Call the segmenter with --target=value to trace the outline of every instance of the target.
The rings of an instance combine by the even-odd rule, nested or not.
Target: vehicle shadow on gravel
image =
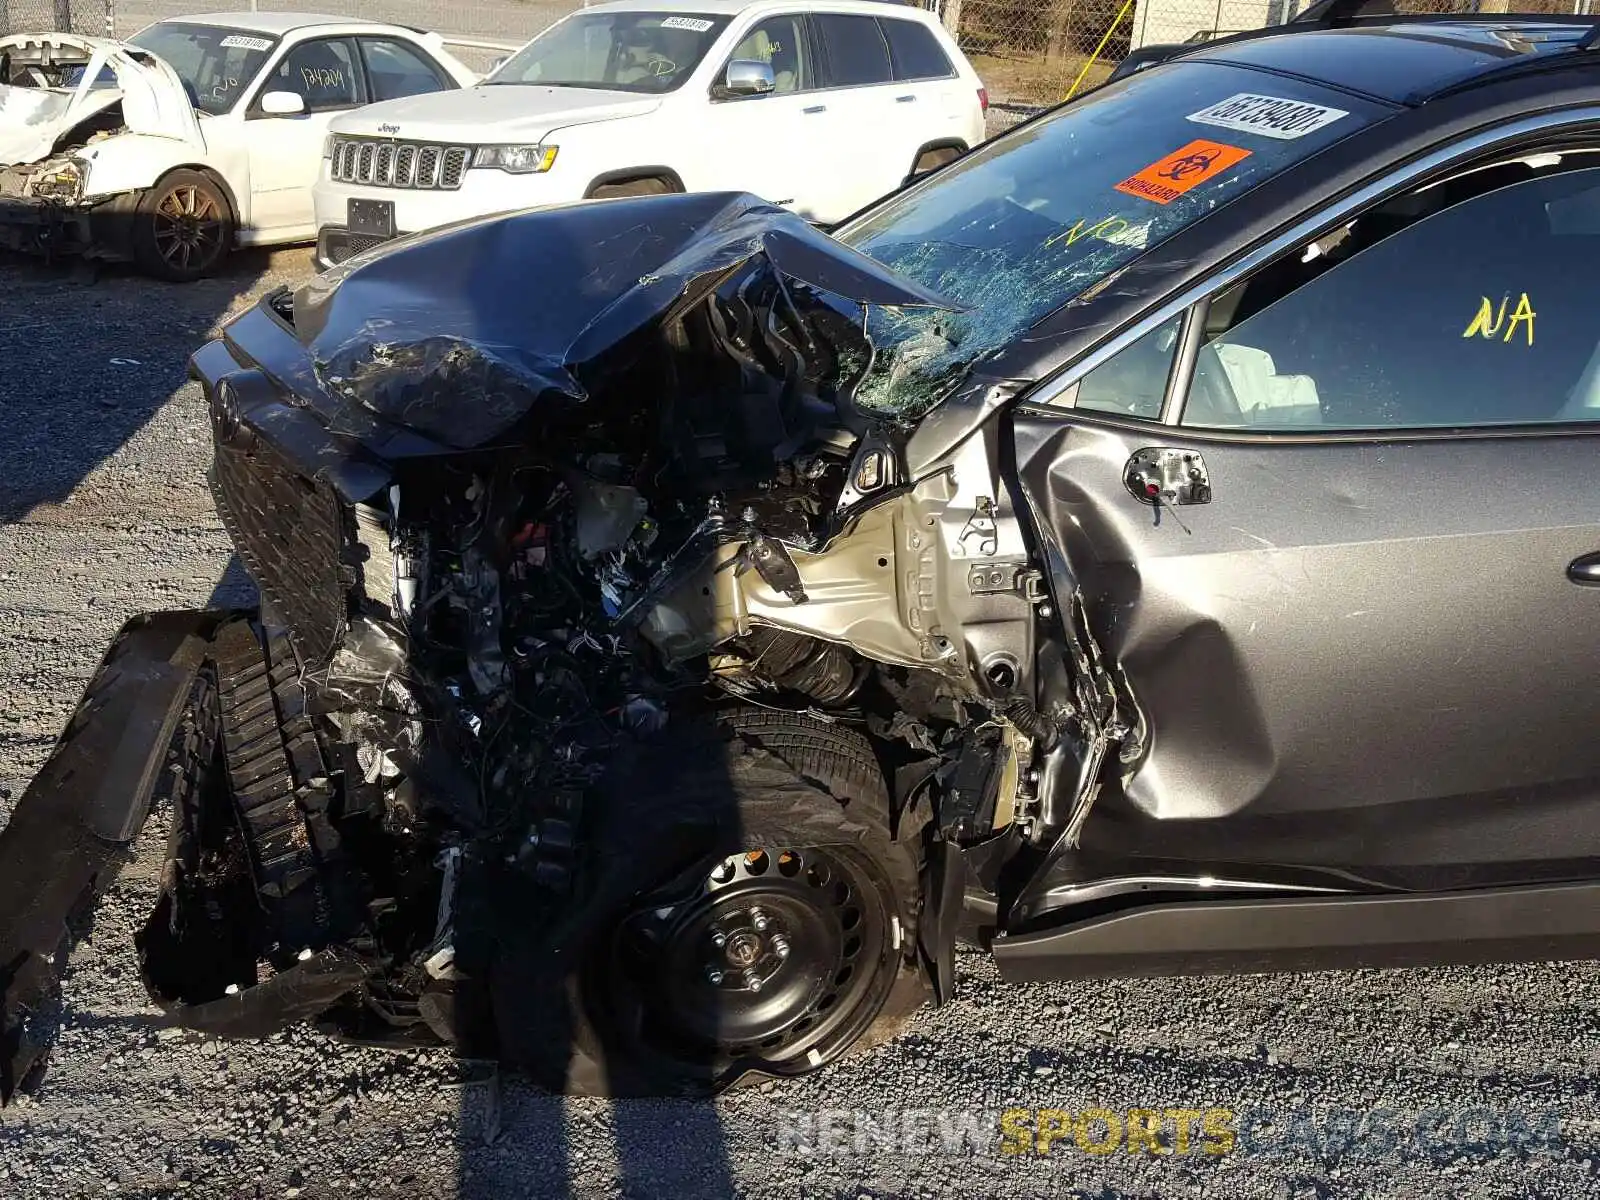
[[[498,1200],[507,1195],[572,1196],[592,1192],[597,1170],[611,1174],[611,1165],[588,1161],[575,1143],[594,1142],[581,1131],[597,1123],[616,1160],[611,1184],[622,1196],[723,1197],[734,1193],[733,1171],[721,1119],[703,1090],[719,1069],[702,1037],[737,1041],[730,1031],[758,1014],[758,996],[737,989],[736,951],[751,938],[743,868],[723,874],[712,856],[737,852],[747,838],[737,795],[750,784],[718,749],[719,734],[691,718],[617,745],[606,773],[587,793],[582,903],[560,902],[543,930],[530,918],[520,933],[502,930],[488,972],[498,1052],[507,1064],[487,1114],[462,1116],[463,1150],[457,1191],[462,1200]],[[519,1172],[512,1187],[504,1171],[508,1157]],[[710,936],[718,927],[730,931],[725,943]],[[766,853],[757,851],[739,855],[744,862]]]
[[[564,1071],[580,1091],[627,1091],[640,1083],[626,1070],[607,1070],[607,1053],[593,1043],[610,1044],[613,1034],[577,1020],[559,976],[537,958],[526,961],[526,972],[515,968],[491,972],[501,1052],[527,1066],[527,1071],[482,1066],[475,1085],[463,1087],[457,1115],[457,1144],[462,1147],[456,1194],[463,1200],[498,1200],[510,1196],[564,1197],[585,1194],[594,1168],[574,1144],[574,1124],[595,1121],[606,1127],[616,1157],[616,1187],[625,1196],[724,1197],[735,1193],[735,1181],[721,1118],[711,1100],[573,1100],[558,1094]],[[610,904],[597,902],[591,911],[598,914],[628,903],[644,850],[678,844],[691,864],[696,858],[676,836],[685,826],[659,803],[663,790],[682,787],[700,796],[698,827],[720,829],[724,848],[743,843],[732,781],[716,766],[697,759],[686,776],[660,760],[661,747],[635,758],[625,752],[614,766],[617,801],[609,807],[608,831],[596,832],[597,892],[614,897]],[[260,603],[255,585],[236,553],[214,586],[206,607],[241,608]],[[566,928],[581,948],[600,939],[580,919]],[[710,1071],[710,1064],[691,1061],[683,1065],[691,1072]],[[705,831],[691,840],[701,848],[712,835]],[[515,935],[502,934],[502,945],[515,944]],[[682,757],[673,747],[666,748],[669,759]]]
[[[148,279],[121,265],[52,264],[0,251],[4,301],[0,301],[0,523],[16,522],[38,505],[62,502],[93,469],[117,451],[163,407],[184,381],[187,360],[229,313],[240,310],[271,267],[271,255],[262,251],[242,251],[233,256],[218,276],[183,286]]]
[[[259,601],[257,587],[236,552],[231,557],[228,565],[215,585],[204,607],[209,608],[246,608],[256,605]]]
[[[615,1193],[626,1197],[729,1197],[737,1192],[723,1125],[713,1104],[704,1101],[620,1100],[597,1112],[591,1102],[576,1102],[553,1096],[517,1079],[505,1087],[499,1135],[491,1145],[465,1131],[471,1139],[462,1155],[459,1189],[460,1200],[500,1200],[513,1194],[555,1198],[589,1194],[593,1186],[578,1180],[593,1177],[574,1145],[573,1127],[598,1126],[607,1132],[616,1157]],[[578,1139],[591,1145],[594,1139],[586,1135]],[[515,1163],[515,1177],[506,1169]],[[580,1114],[578,1104],[591,1111]]]

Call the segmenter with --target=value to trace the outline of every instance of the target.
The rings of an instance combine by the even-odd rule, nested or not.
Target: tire
[[[899,1018],[927,997],[915,949],[921,898],[921,829],[891,832],[888,788],[870,743],[860,733],[798,714],[740,708],[716,717],[703,744],[685,745],[681,734],[643,776],[653,783],[635,795],[678,821],[711,814],[714,843],[671,881],[634,896],[593,942],[574,995],[576,1056],[566,1090],[615,1095],[708,1095],[762,1078],[805,1075],[894,1032]],[[656,833],[640,839],[660,846]]]
[[[213,177],[193,169],[172,170],[139,198],[132,225],[132,248],[135,262],[145,274],[172,282],[191,282],[214,272],[230,251],[235,229],[231,209],[221,186]]]
[[[591,189],[589,198],[596,199],[649,196],[673,194],[678,191],[668,180],[658,177],[648,177],[638,179],[602,184]]]

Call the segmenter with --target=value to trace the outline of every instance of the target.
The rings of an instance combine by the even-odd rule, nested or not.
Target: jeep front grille
[[[331,180],[381,187],[430,190],[458,190],[471,155],[468,147],[396,142],[382,139],[335,137],[331,148]]]

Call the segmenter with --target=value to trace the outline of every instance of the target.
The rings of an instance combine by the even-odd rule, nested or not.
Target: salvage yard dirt
[[[220,1044],[161,1029],[140,981],[132,939],[157,890],[166,817],[160,809],[67,969],[53,1065],[36,1094],[0,1114],[0,1197],[422,1197],[786,1195],[1005,1195],[1295,1197],[1594,1196],[1600,1170],[1600,968],[1580,965],[1003,987],[984,957],[962,956],[958,1000],[914,1018],[900,1039],[804,1080],[702,1103],[559,1101],[437,1052],[384,1053],[341,1046],[308,1029],[249,1044]],[[209,433],[198,388],[184,378],[186,354],[270,288],[308,277],[308,253],[241,256],[227,276],[185,289],[106,270],[97,278],[14,259],[0,259],[0,824],[47,753],[111,636],[132,613],[250,599],[251,587],[233,559],[204,482]],[[1001,1154],[999,1114],[1007,1109],[1227,1109],[1237,1114],[1311,1112],[1322,1129],[1331,1110],[1395,1110],[1404,1125],[1426,1110],[1443,1110],[1446,1130],[1465,1108],[1559,1114],[1565,1148],[1431,1154],[1414,1143],[1368,1157],[1300,1144],[1275,1154],[1265,1133],[1222,1154],[1085,1153],[1069,1135],[1048,1153]],[[907,1135],[931,1126],[931,1146]]]

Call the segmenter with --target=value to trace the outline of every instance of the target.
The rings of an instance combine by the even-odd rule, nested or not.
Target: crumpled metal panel
[[[467,222],[406,239],[308,282],[294,297],[295,332],[307,346],[319,384],[357,406],[458,449],[478,447],[505,433],[539,401],[572,404],[585,402],[631,338],[701,297],[709,287],[759,259],[779,275],[858,304],[953,309],[954,304],[836,242],[793,214],[744,194],[698,193],[549,208]]]

